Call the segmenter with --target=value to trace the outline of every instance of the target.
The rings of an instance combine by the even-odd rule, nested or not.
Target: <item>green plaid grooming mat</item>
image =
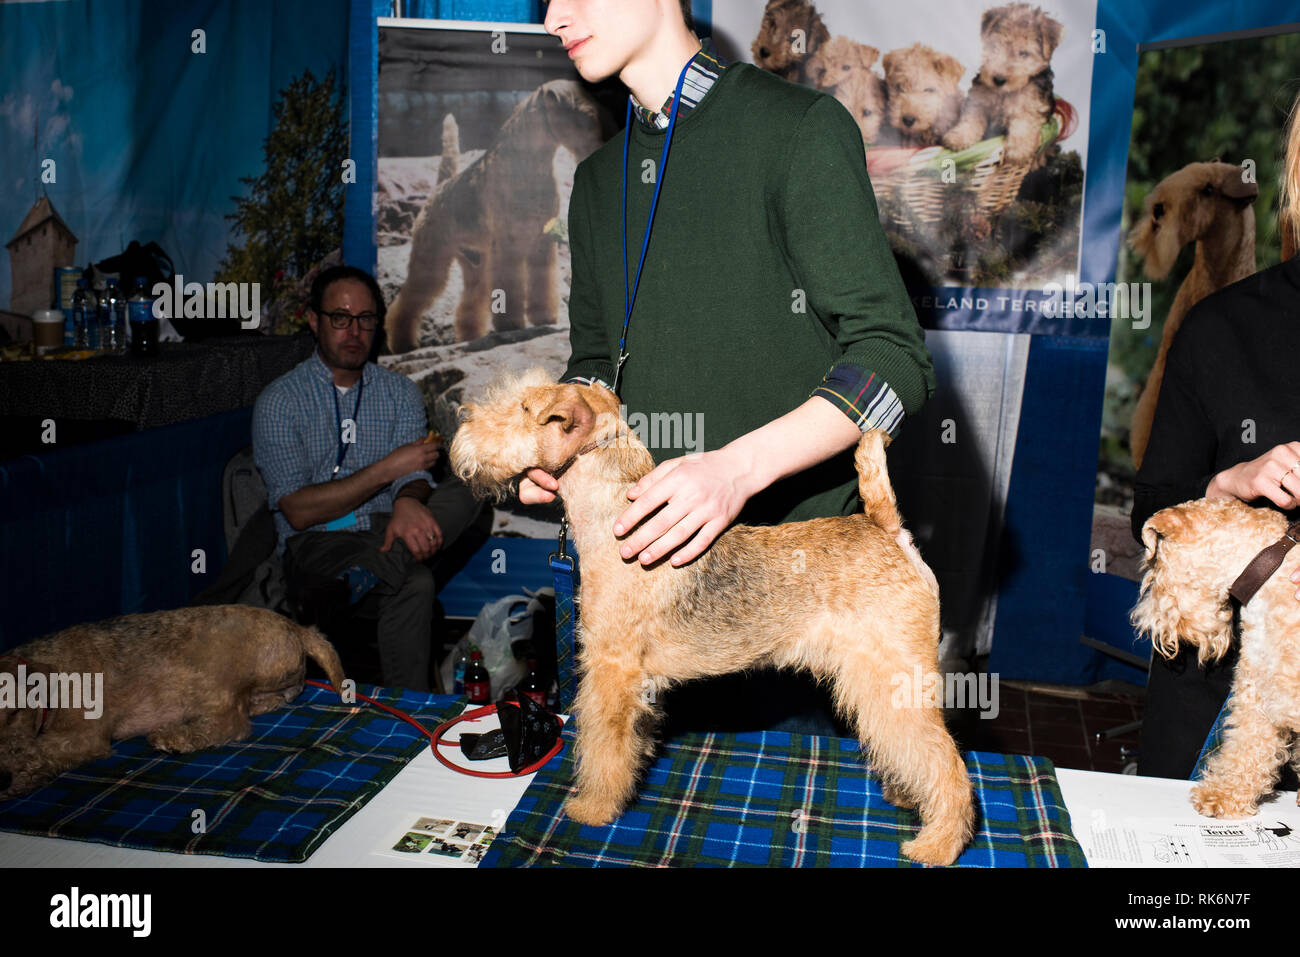
[[[253,733],[243,742],[184,755],[165,754],[150,747],[143,736],[115,743],[113,756],[69,771],[39,790],[0,804],[0,829],[41,836],[86,840],[117,846],[195,854],[209,854],[278,862],[302,862],[430,742],[411,725],[363,702],[344,706],[334,692],[308,685],[293,703],[253,719]],[[463,697],[430,695],[359,686],[357,691],[407,713],[431,730],[462,709]],[[204,833],[194,833],[196,809],[204,812]]]
[[[863,764],[857,741],[770,732],[735,734],[690,734],[666,743],[635,802],[619,819],[604,828],[580,825],[563,816],[560,808],[571,790],[574,748],[568,746],[537,774],[480,866],[624,866],[919,867],[902,856],[898,847],[918,833],[919,817],[884,802],[879,784]],[[976,793],[977,834],[956,864],[965,867],[1087,867],[1084,856],[1070,829],[1069,817],[1050,762],[1044,758],[969,752],[965,758]],[[571,724],[563,732],[570,746],[574,733]]]

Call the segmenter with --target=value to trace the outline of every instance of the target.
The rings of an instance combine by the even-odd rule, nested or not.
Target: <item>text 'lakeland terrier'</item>
[[[1229,650],[1233,640],[1233,605],[1228,591],[1260,551],[1280,541],[1289,529],[1286,517],[1270,508],[1253,508],[1237,500],[1201,499],[1159,511],[1146,522],[1142,531],[1146,565],[1139,602],[1132,612],[1132,622],[1140,634],[1149,635],[1157,651],[1168,659],[1176,656],[1180,641],[1198,649],[1198,662],[1219,661]],[[1290,576],[1300,565],[1300,548],[1291,548],[1279,567],[1240,610],[1240,655],[1233,678],[1228,716],[1220,748],[1209,760],[1202,781],[1192,790],[1192,804],[1201,815],[1240,820],[1256,813],[1260,798],[1273,790],[1300,726],[1300,606]]]
[[[900,520],[884,462],[884,434],[876,430],[864,436],[855,456],[866,513],[770,527],[735,526],[720,536],[698,560],[677,568],[664,562],[648,567],[620,558],[612,524],[628,505],[627,490],[654,467],[651,455],[620,418],[618,399],[604,387],[556,384],[538,369],[499,387],[484,404],[467,404],[450,453],[453,469],[480,494],[504,495],[521,472],[536,466],[559,476],[559,489],[582,563],[577,792],[565,804],[567,816],[584,824],[603,825],[619,815],[634,795],[640,771],[653,752],[658,693],[679,682],[759,667],[802,668],[832,683],[837,708],[852,720],[893,805],[919,809],[923,829],[901,849],[911,860],[936,864],[952,864],[973,834],[972,792],[966,768],[936,706],[898,707],[891,703],[891,676],[937,673],[939,632],[938,588]]]
[[[0,654],[0,801],[35,790],[66,770],[110,755],[113,741],[146,734],[150,745],[164,751],[186,753],[241,740],[251,732],[250,717],[269,712],[296,698],[303,688],[306,655],[322,667],[337,691],[342,691],[344,676],[335,648],[319,633],[265,609],[233,605],[196,607],[127,616],[72,627]],[[91,680],[102,675],[102,699],[87,709],[85,700],[53,700],[60,692]],[[2,692],[18,691],[12,702]],[[44,689],[38,700],[31,692]]]

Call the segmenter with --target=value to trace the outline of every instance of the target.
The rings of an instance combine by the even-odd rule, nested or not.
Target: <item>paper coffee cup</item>
[[[64,316],[60,310],[44,309],[33,313],[33,339],[38,354],[44,354],[52,351],[63,345],[64,335]]]

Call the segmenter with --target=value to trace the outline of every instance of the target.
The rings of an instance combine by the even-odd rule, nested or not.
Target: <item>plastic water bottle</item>
[[[128,314],[132,354],[141,357],[153,356],[158,354],[159,321],[153,312],[154,300],[146,292],[146,279],[138,276],[135,281],[135,291],[128,301]]]
[[[104,296],[104,286],[90,287],[88,291],[89,298],[86,310],[86,348],[93,350],[98,350],[102,348],[101,325],[101,301]]]
[[[99,301],[100,342],[101,348],[108,353],[114,355],[121,354],[125,348],[125,321],[119,322],[119,317],[122,312],[122,301],[115,278],[108,278],[105,292]]]
[[[453,676],[453,684],[452,693],[458,695],[464,693],[465,687],[465,675],[469,660],[467,650],[462,650],[454,665]]]
[[[78,279],[77,289],[74,293],[71,313],[73,330],[73,340],[68,344],[78,349],[88,348],[90,339],[89,327],[97,323],[97,302],[85,279]]]

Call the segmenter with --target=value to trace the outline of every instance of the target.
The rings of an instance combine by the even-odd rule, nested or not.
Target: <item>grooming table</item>
[[[771,732],[685,735],[666,744],[634,805],[607,827],[586,827],[561,816],[561,805],[571,789],[573,722],[565,730],[566,748],[536,774],[481,866],[674,867],[706,866],[829,867],[920,866],[902,857],[898,846],[918,833],[919,817],[884,802],[878,781],[866,771],[856,741]],[[1084,867],[1085,856],[1070,830],[1070,818],[1049,760],[971,752],[965,758],[976,792],[978,833],[956,864],[965,867]]]

